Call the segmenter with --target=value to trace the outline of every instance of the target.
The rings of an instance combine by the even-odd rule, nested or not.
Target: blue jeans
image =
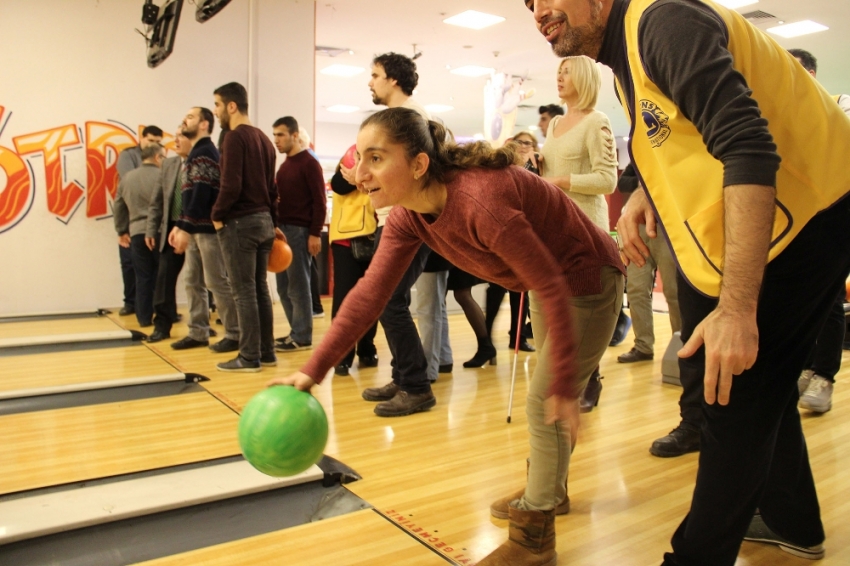
[[[277,289],[283,308],[291,329],[290,338],[298,344],[312,344],[313,324],[312,296],[310,283],[311,275],[311,256],[308,251],[307,245],[310,228],[284,224],[278,226],[286,237],[288,244],[292,250],[292,262],[288,269],[276,275]]]
[[[249,361],[255,361],[274,354],[273,318],[272,305],[267,282],[267,272],[268,260],[274,238],[274,227],[269,213],[265,212],[225,220],[223,227],[217,231],[226,269],[229,274],[233,296],[235,301],[240,332],[239,347],[242,358]]]
[[[449,339],[446,302],[448,271],[423,272],[416,281],[417,297],[417,316],[422,345],[428,365],[427,370],[428,379],[432,382],[436,381],[438,377],[439,366],[453,363],[452,351]]]

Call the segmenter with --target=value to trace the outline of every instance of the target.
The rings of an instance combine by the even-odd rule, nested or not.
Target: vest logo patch
[[[642,118],[647,129],[647,133],[651,146],[655,148],[661,146],[669,137],[671,133],[671,129],[667,124],[669,118],[667,114],[663,112],[657,104],[643,98],[640,103]]]

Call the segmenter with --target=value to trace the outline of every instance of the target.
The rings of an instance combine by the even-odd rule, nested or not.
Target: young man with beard
[[[771,543],[798,556],[814,559],[823,556],[824,531],[797,407],[797,378],[850,265],[850,210],[843,152],[850,144],[850,124],[839,107],[790,54],[737,13],[703,0],[525,0],[540,30],[558,56],[586,55],[612,67],[631,126],[629,145],[643,189],[635,191],[617,225],[625,261],[643,265],[648,251],[639,236],[639,224],[646,224],[647,235],[656,237],[656,217],[663,225],[680,269],[679,296],[683,324],[680,372],[685,389],[703,390],[699,469],[691,509],[672,539],[673,552],[665,555],[665,564],[734,564],[742,539]],[[806,108],[806,120],[787,111],[788,104]],[[703,387],[688,387],[694,379]],[[679,160],[688,154],[687,167]]]
[[[218,236],[236,305],[240,335],[238,356],[232,360],[217,364],[218,370],[229,372],[259,372],[263,365],[277,365],[274,348],[272,304],[266,278],[268,259],[276,233],[276,211],[274,207],[277,197],[274,181],[275,155],[274,146],[263,132],[252,125],[247,115],[248,109],[247,91],[241,84],[233,82],[222,86],[214,91],[215,113],[224,129],[229,130],[221,149],[221,178],[220,191],[212,210],[211,218]]]
[[[277,172],[276,186],[279,197],[278,206],[279,229],[283,232],[292,251],[292,262],[287,270],[277,274],[277,288],[290,328],[290,334],[277,342],[276,349],[282,353],[312,348],[313,334],[313,314],[311,288],[311,259],[321,252],[321,234],[326,214],[326,197],[324,180],[320,164],[301,146],[298,122],[293,117],[287,116],[276,120],[273,126],[274,143],[279,152],[287,156]]]
[[[182,211],[175,227],[169,235],[169,241],[178,253],[185,253],[187,264],[186,284],[189,307],[189,335],[171,345],[175,349],[185,349],[209,345],[210,317],[207,288],[212,292],[225,328],[225,337],[209,348],[218,353],[231,352],[239,349],[239,329],[236,307],[225,267],[221,248],[211,220],[212,209],[219,194],[220,182],[219,154],[210,137],[215,121],[213,114],[208,108],[194,107],[186,115],[181,125],[182,133],[191,145],[191,150],[183,167],[182,202]]]

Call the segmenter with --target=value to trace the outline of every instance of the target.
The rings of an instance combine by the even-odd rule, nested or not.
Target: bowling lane
[[[380,564],[400,564],[422,566],[445,566],[447,561],[395,526],[373,510],[364,510],[287,529],[142,563],[143,566],[185,566],[202,564],[206,566],[229,566],[235,564],[296,564],[300,566],[318,565],[374,566]]]
[[[84,350],[5,357],[2,362],[3,369],[0,381],[0,399],[35,394],[42,394],[125,385],[142,382],[148,382],[155,378],[163,379],[167,376],[177,376],[181,373],[149,349],[139,345],[98,350],[94,353]]]
[[[88,318],[40,321],[15,322],[0,324],[0,339],[9,339],[42,336],[90,333],[123,330],[117,323],[106,317]]]
[[[3,448],[0,452],[0,495],[9,493],[202,461],[239,454],[236,430],[239,416],[205,392],[140,400],[0,416],[0,430],[3,436]]]

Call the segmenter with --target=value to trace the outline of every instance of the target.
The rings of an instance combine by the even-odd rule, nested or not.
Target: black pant
[[[321,294],[319,288],[319,276],[316,256],[311,256],[310,284],[311,292],[312,309],[313,313],[324,313],[321,301]]]
[[[124,305],[128,307],[135,307],[136,293],[136,280],[132,260],[132,253],[130,249],[119,246],[119,252],[120,264],[122,272],[123,288],[123,297]]]
[[[160,253],[154,297],[154,325],[156,330],[169,335],[171,329],[176,320],[177,315],[176,300],[176,286],[178,277],[184,263],[185,254],[176,254],[173,247],[166,240]],[[168,228],[169,234],[173,226],[170,222]],[[168,238],[167,234],[161,237]]]
[[[332,317],[335,317],[344,299],[357,282],[365,274],[370,262],[362,262],[355,260],[350,247],[337,244],[331,244],[334,265],[333,274],[334,279]],[[356,347],[356,353],[362,357],[374,356],[377,352],[374,344],[374,340],[377,330],[377,322],[360,339]],[[352,349],[340,363],[352,366],[355,355],[355,349]]]
[[[486,304],[485,323],[488,336],[492,337],[492,328],[498,313],[505,294],[509,293],[510,306],[511,310],[511,318],[509,334],[509,348],[515,347],[517,327],[519,326],[521,336],[526,338],[526,327],[525,323],[528,315],[528,297],[527,293],[524,294],[523,303],[523,313],[519,313],[520,300],[522,293],[512,291],[508,292],[505,288],[493,283],[489,283],[486,293]]]
[[[818,375],[834,383],[834,378],[840,368],[846,327],[846,320],[844,310],[844,305],[846,297],[846,285],[841,285],[837,298],[833,303],[826,319],[818,335],[816,343],[806,364],[806,369],[811,369]]]
[[[431,388],[427,375],[427,363],[419,335],[409,309],[411,300],[410,291],[421,273],[431,249],[423,244],[394,291],[380,318],[392,356],[392,380],[403,390],[411,394],[427,393]],[[379,245],[382,227],[376,231],[376,247]]]
[[[819,545],[825,538],[798,410],[797,379],[850,266],[850,198],[846,198],[810,221],[788,248],[767,266],[758,308],[759,350],[755,365],[733,380],[730,403],[726,406],[702,404],[703,420],[698,473],[690,511],[672,538],[674,553],[665,555],[665,565],[733,565],[753,513],[758,507],[766,524],[781,537],[805,546]],[[698,322],[710,313],[715,302],[703,297],[686,284],[678,287],[683,323],[683,339],[687,339]],[[703,360],[703,349],[697,355]]]
[[[158,267],[159,253],[157,249],[151,250],[146,246],[144,234],[139,234],[131,237],[130,249],[132,257],[136,281],[135,286],[136,290],[135,309],[137,319],[140,325],[145,326],[150,325],[154,313],[153,306]]]

